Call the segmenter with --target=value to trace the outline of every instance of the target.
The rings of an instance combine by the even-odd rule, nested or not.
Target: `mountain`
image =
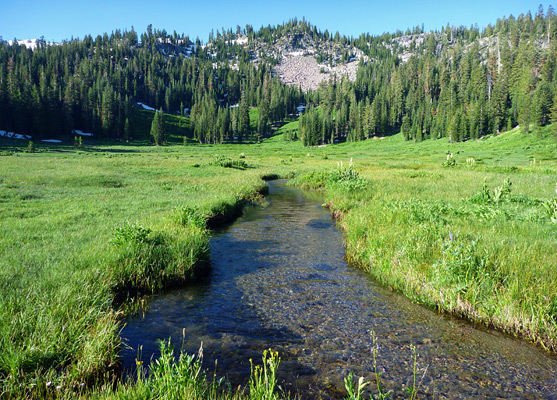
[[[315,29],[311,24],[301,21],[294,20],[278,28],[266,28],[267,32],[262,29],[255,34],[250,35],[225,33],[209,43],[208,46],[230,54],[229,58],[230,66],[238,66],[238,56],[230,47],[239,46],[249,53],[249,58],[252,63],[257,64],[263,60],[274,65],[273,71],[283,83],[300,88],[305,92],[312,90],[316,90],[321,82],[329,80],[333,75],[339,79],[345,74],[349,80],[354,81],[360,60],[366,61],[363,51],[347,43],[335,40]]]
[[[65,42],[58,46],[37,46],[33,50],[0,42],[0,128],[35,137],[72,137],[74,129],[95,133],[96,137],[128,140],[137,124],[137,104],[174,114],[190,110],[190,124],[184,123],[183,135],[204,142],[258,140],[272,134],[273,128],[296,116],[301,103],[308,108],[300,118],[299,138],[307,145],[347,140],[359,140],[401,132],[407,140],[417,141],[447,137],[452,141],[476,139],[520,126],[525,133],[557,120],[557,73],[556,18],[551,7],[545,14],[541,8],[534,17],[529,13],[503,18],[481,30],[477,27],[447,26],[438,31],[426,32],[421,28],[377,36],[366,34],[353,38],[322,31],[305,20],[293,19],[281,25],[263,27],[256,31],[250,26],[212,33],[207,44],[193,43],[187,36],[149,28],[139,36],[132,30]],[[250,121],[249,108],[258,109],[256,121]]]

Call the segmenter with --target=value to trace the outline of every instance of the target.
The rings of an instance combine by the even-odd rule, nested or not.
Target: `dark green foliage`
[[[305,145],[361,140],[402,132],[406,140],[419,142],[448,136],[452,142],[473,140],[520,126],[524,133],[557,120],[557,50],[549,30],[556,25],[553,12],[545,14],[537,13],[535,25],[527,14],[500,20],[481,31],[476,27],[448,27],[440,32],[426,32],[416,27],[406,34],[421,35],[421,41],[410,37],[411,45],[405,47],[397,41],[404,35],[400,31],[375,37],[367,34],[352,38],[320,31],[306,21],[294,19],[282,25],[263,27],[256,32],[253,27],[219,32],[209,46],[194,45],[188,37],[148,28],[139,41],[133,30],[69,41],[59,46],[40,45],[35,51],[0,42],[0,128],[38,137],[71,137],[72,129],[79,128],[105,138],[130,140],[137,123],[134,109],[139,101],[171,115],[184,114],[186,108],[191,109],[191,130],[182,132],[202,143],[237,142],[259,140],[270,135],[272,125],[295,113],[300,102],[310,107],[301,117],[299,135]],[[306,35],[320,45],[329,40],[341,45],[338,62],[346,61],[356,47],[372,61],[360,62],[355,82],[333,76],[316,91],[304,94],[297,88],[285,86],[271,70],[278,61],[269,54],[254,54],[251,45],[254,41],[268,45],[275,43],[284,35]],[[248,37],[248,46],[237,45],[238,34]],[[258,106],[258,118],[250,120],[250,110]],[[317,57],[332,62],[328,55],[319,50]],[[229,67],[231,59],[237,64],[238,69]],[[285,140],[293,140],[293,135],[285,134]],[[251,62],[255,55],[259,60],[257,65]]]
[[[155,113],[152,121],[150,134],[152,138],[154,143],[158,146],[159,145],[164,145],[166,142],[166,128],[164,119],[164,115],[162,109]]]
[[[288,114],[293,112],[303,97],[299,89],[286,87],[275,78],[270,78],[270,66],[265,62],[256,67],[248,62],[240,62],[238,71],[222,63],[215,72],[209,48],[203,49],[200,42],[196,47],[185,35],[168,35],[165,30],[153,30],[150,26],[139,42],[134,31],[118,31],[93,38],[87,35],[83,40],[67,41],[58,46],[39,45],[35,50],[0,42],[0,128],[23,134],[31,134],[35,138],[72,137],[72,129],[79,129],[93,133],[99,138],[130,140],[134,133],[137,101],[170,114],[185,114],[184,108],[190,108],[192,117],[205,114],[202,125],[191,118],[200,141],[218,143],[237,134],[238,123],[232,124],[229,107],[240,102],[241,92],[245,92],[244,109],[258,105],[261,98],[259,87],[269,87],[265,97],[269,105],[269,122],[280,121]],[[239,133],[245,137],[249,135],[249,124],[244,123]],[[237,48],[233,52],[246,55],[244,50]]]
[[[127,142],[133,137],[133,130],[129,122],[129,118],[126,118],[125,122],[124,129],[123,139]]]
[[[448,136],[452,142],[464,141],[509,130],[518,125],[528,134],[532,125],[545,126],[551,121],[556,121],[557,109],[555,105],[557,54],[555,40],[544,46],[550,39],[545,34],[554,16],[549,13],[536,17],[541,30],[530,32],[528,15],[498,21],[495,27],[489,27],[482,31],[477,28],[453,27],[449,29],[425,34],[423,42],[414,42],[408,47],[395,47],[392,52],[393,40],[402,36],[402,32],[378,37],[362,36],[353,43],[374,61],[360,64],[355,82],[332,80],[321,85],[317,94],[308,99],[325,112],[307,116],[303,124],[306,128],[305,145],[313,145],[331,140],[360,140],[375,136],[382,136],[401,131],[405,139],[418,142]],[[334,115],[332,127],[323,122],[328,115]],[[399,56],[407,51],[404,60]],[[319,128],[324,132],[317,135]],[[480,45],[480,36],[484,44]]]

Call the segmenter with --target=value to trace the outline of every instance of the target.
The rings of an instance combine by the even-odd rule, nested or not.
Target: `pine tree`
[[[530,126],[532,114],[531,111],[532,100],[532,96],[530,93],[525,95],[523,100],[519,115],[518,121],[520,126],[523,133],[526,134],[530,133]]]
[[[249,135],[250,128],[249,107],[246,91],[242,92],[241,100],[239,105],[238,128],[238,141],[242,142],[243,138]]]
[[[151,125],[151,129],[150,133],[154,143],[158,146],[166,144],[166,131],[163,113],[161,107],[159,111],[155,112],[155,114]]]
[[[403,116],[402,122],[401,131],[404,138],[407,141],[411,139],[411,125],[410,118],[408,114],[407,114]]]
[[[133,135],[132,128],[129,122],[129,119],[127,118],[126,117],[125,121],[123,139],[127,142],[129,142]]]

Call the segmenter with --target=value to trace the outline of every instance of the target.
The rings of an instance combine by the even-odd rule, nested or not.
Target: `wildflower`
[[[58,385],[57,387],[56,385],[56,390],[60,390],[62,387],[62,385]]]
[[[449,237],[450,241],[453,241],[454,239],[454,237],[452,233],[450,231],[449,233]]]
[[[46,387],[50,387],[52,385],[52,381],[48,381],[46,384]]]

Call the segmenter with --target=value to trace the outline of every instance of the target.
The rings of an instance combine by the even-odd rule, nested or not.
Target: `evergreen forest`
[[[535,15],[528,13],[501,19],[485,28],[446,25],[440,32],[426,32],[420,27],[378,36],[363,34],[357,38],[323,32],[305,20],[293,19],[282,25],[262,27],[255,31],[252,26],[212,32],[206,45],[183,34],[169,33],[149,27],[140,36],[133,30],[71,40],[54,46],[40,39],[36,50],[0,41],[0,128],[40,138],[72,138],[75,129],[93,133],[99,138],[133,140],[134,110],[140,103],[163,112],[191,117],[191,126],[183,128],[183,135],[203,143],[239,142],[267,137],[272,133],[272,126],[296,116],[299,104],[308,107],[300,119],[299,139],[306,145],[360,140],[402,132],[406,140],[418,141],[447,137],[454,142],[476,139],[520,126],[526,135],[534,127],[547,125],[557,119],[557,68],[556,19],[552,6],[545,13],[541,6]],[[318,61],[331,64],[348,62],[357,50],[361,55],[355,81],[332,74],[314,91],[302,92],[299,87],[284,85],[272,68],[280,61],[268,48],[288,35],[292,37],[292,46],[296,49],[298,39],[308,37],[314,43],[341,46],[341,56],[336,58],[325,52],[315,54]],[[250,127],[249,108],[258,107],[258,123]],[[239,37],[246,37],[246,43],[240,43]]]

